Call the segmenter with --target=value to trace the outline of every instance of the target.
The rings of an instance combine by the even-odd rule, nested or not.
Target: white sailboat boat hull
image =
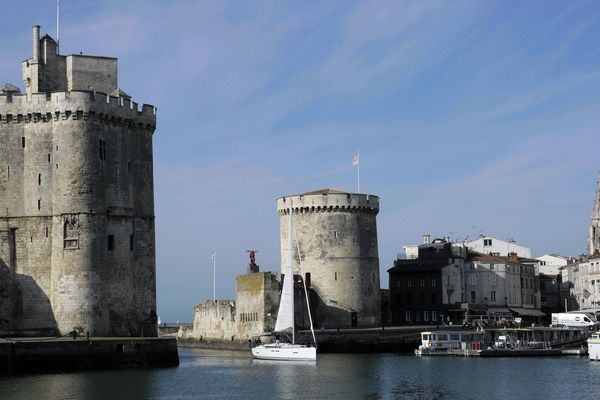
[[[276,343],[274,344],[269,344],[257,346],[252,349],[252,356],[257,359],[270,360],[295,361],[316,361],[316,347],[308,347],[304,345],[285,343]]]

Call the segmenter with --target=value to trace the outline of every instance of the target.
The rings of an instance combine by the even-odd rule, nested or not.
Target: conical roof
[[[13,93],[21,93],[20,89],[16,86],[9,83],[5,83],[4,85],[0,87],[0,91],[2,94]]]

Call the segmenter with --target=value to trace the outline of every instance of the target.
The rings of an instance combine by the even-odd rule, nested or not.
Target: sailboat
[[[257,359],[270,360],[293,361],[316,361],[316,347],[310,347],[305,345],[295,343],[294,314],[294,291],[293,282],[294,278],[292,262],[293,262],[293,244],[292,211],[290,207],[288,217],[288,248],[283,285],[278,313],[275,328],[275,332],[291,333],[291,343],[277,341],[274,343],[259,345],[252,348],[252,356]],[[316,346],[316,341],[313,328],[306,286],[304,280],[303,282],[313,340]],[[300,267],[302,265],[298,243],[297,247],[300,263]]]

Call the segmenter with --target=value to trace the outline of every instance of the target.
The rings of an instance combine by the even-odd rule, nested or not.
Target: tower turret
[[[293,224],[303,263],[304,278],[314,294],[310,301],[316,327],[331,327],[374,326],[380,324],[381,318],[380,281],[377,236],[376,216],[379,210],[379,197],[372,195],[350,193],[328,189],[312,192],[279,198],[277,202],[277,209],[280,219],[281,266],[285,265],[287,250],[288,229],[285,217],[291,210],[294,216]],[[299,274],[297,251],[295,252],[294,273]]]

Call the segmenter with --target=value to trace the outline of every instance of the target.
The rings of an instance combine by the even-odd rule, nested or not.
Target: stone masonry
[[[288,236],[287,215],[291,211],[293,215],[293,226],[301,255],[304,276],[312,294],[310,300],[314,323],[317,328],[363,327],[376,326],[381,323],[381,312],[380,283],[376,217],[379,210],[379,198],[373,195],[348,193],[329,189],[279,198],[277,202],[277,211],[280,217],[281,266],[286,264]],[[294,251],[294,274],[300,274],[298,252]]]
[[[156,108],[145,104],[140,108],[117,85],[117,60],[113,58],[79,55],[59,55],[57,43],[48,34],[41,38],[38,25],[33,30],[33,54],[22,65],[26,94],[21,94],[17,87],[6,84],[0,91],[0,332],[40,334],[66,333],[75,329],[97,336],[156,336],[155,259],[152,138],[156,125]]]

